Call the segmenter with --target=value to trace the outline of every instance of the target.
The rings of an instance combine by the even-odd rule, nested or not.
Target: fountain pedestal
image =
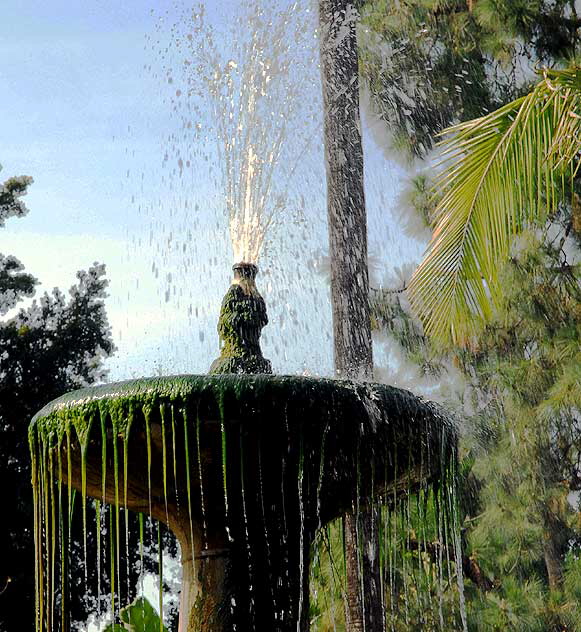
[[[209,374],[272,374],[271,362],[263,356],[260,345],[261,330],[268,324],[268,319],[265,301],[257,289],[255,281],[258,269],[255,264],[241,262],[233,266],[234,278],[222,302],[217,328],[220,342],[221,354],[210,366]]]
[[[445,476],[446,466],[455,456],[455,432],[437,408],[408,393],[388,386],[302,377],[251,375],[220,375],[146,379],[84,389],[55,400],[36,415],[30,429],[37,514],[38,578],[45,582],[50,575],[42,567],[54,552],[41,550],[55,541],[50,506],[59,496],[53,492],[59,478],[89,496],[149,515],[167,524],[181,543],[183,572],[179,632],[265,631],[284,632],[308,629],[308,590],[309,548],[316,529],[346,511],[373,501],[381,502]],[[59,461],[68,465],[59,469],[46,464]]]

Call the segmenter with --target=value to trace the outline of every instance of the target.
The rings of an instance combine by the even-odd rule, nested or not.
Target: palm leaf
[[[428,334],[445,341],[465,345],[490,315],[502,291],[498,281],[498,267],[507,256],[514,236],[528,225],[538,223],[554,212],[562,201],[568,183],[578,169],[581,146],[581,68],[575,66],[562,70],[544,70],[540,81],[530,93],[483,117],[453,126],[444,132],[440,170],[433,192],[437,203],[434,219],[434,232],[425,257],[413,276],[408,289],[412,309],[421,319]]]

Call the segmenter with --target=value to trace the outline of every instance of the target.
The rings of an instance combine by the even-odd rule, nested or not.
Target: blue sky
[[[98,223],[100,233],[112,236],[118,233],[118,210],[113,200],[126,207],[126,201],[120,194],[123,142],[132,123],[137,130],[142,128],[145,116],[156,112],[152,107],[147,113],[144,105],[154,87],[140,68],[143,64],[144,35],[151,26],[152,17],[139,2],[117,3],[100,1],[88,3],[58,2],[9,2],[3,6],[3,19],[0,28],[0,78],[3,88],[1,132],[3,161],[6,173],[23,170],[34,175],[36,183],[30,194],[30,206],[36,208],[28,220],[28,227],[49,231],[74,233],[93,229]],[[58,222],[42,221],[46,215],[40,208],[60,206]],[[144,152],[149,150],[151,138],[144,134],[135,140]]]
[[[26,200],[31,212],[23,219],[12,219],[0,233],[0,252],[15,254],[44,284],[42,289],[71,286],[76,271],[96,261],[106,262],[111,283],[108,311],[119,351],[109,364],[111,380],[153,373],[204,372],[219,349],[215,328],[221,298],[228,285],[231,254],[221,204],[221,191],[198,163],[179,179],[161,168],[168,138],[178,123],[168,104],[169,92],[162,73],[164,39],[186,3],[97,0],[91,2],[4,0],[0,25],[0,150],[1,178],[27,173],[36,179]],[[298,180],[294,187],[305,190],[309,210],[301,225],[290,221],[282,225],[271,241],[270,253],[261,262],[260,286],[270,306],[271,324],[265,332],[264,350],[278,372],[329,373],[331,366],[330,310],[326,279],[305,264],[326,251],[324,180],[320,136],[314,139],[310,185]],[[378,277],[386,277],[391,267],[419,254],[420,247],[403,239],[391,215],[402,172],[386,160],[366,126],[367,187],[371,251],[379,260]],[[237,7],[237,2],[207,2],[209,21],[218,24]],[[280,331],[291,345],[280,344]],[[305,263],[297,274],[296,258]]]

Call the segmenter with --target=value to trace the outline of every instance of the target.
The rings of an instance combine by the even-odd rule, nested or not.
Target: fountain
[[[88,529],[96,528],[98,556],[109,555],[107,573],[112,598],[111,615],[115,618],[121,605],[121,550],[128,556],[127,511],[138,512],[166,525],[180,542],[182,571],[179,632],[306,632],[309,627],[309,572],[312,544],[318,530],[346,512],[355,515],[378,503],[396,509],[401,499],[422,488],[439,485],[446,506],[453,483],[456,448],[456,429],[439,408],[403,390],[370,382],[272,374],[271,365],[260,350],[259,335],[268,322],[265,302],[256,286],[257,262],[266,231],[285,196],[271,208],[273,169],[280,155],[287,118],[273,111],[271,66],[279,68],[279,78],[292,66],[279,50],[279,64],[264,63],[263,42],[279,42],[259,13],[245,68],[231,60],[209,75],[214,107],[223,112],[218,128],[218,147],[226,152],[227,209],[235,255],[234,278],[222,302],[218,326],[221,354],[211,365],[209,374],[146,378],[78,390],[58,398],[37,413],[29,426],[35,513],[37,632],[69,630],[67,606],[77,588],[66,584],[71,554],[70,516],[76,502],[81,504],[86,542]],[[95,527],[87,520],[87,503],[94,503],[97,516]],[[285,33],[289,12],[282,13],[278,28]],[[201,50],[214,54],[214,49],[202,30],[206,44]],[[107,552],[99,549],[102,538],[108,541]],[[363,247],[357,260],[364,268]],[[269,125],[258,119],[263,110]],[[102,520],[105,504],[109,520]]]
[[[224,300],[218,328],[223,344],[221,357],[212,364],[211,374],[148,378],[83,389],[53,400],[33,418],[29,432],[33,466],[37,559],[37,630],[55,630],[66,606],[64,580],[66,575],[67,511],[74,502],[71,489],[79,492],[85,515],[87,498],[114,505],[115,518],[110,521],[112,582],[119,575],[114,554],[121,547],[120,509],[141,512],[170,527],[180,543],[182,571],[179,631],[183,632],[272,631],[308,630],[309,605],[308,576],[311,543],[318,528],[344,513],[378,502],[391,504],[421,486],[448,479],[455,456],[456,436],[453,426],[435,405],[423,401],[408,392],[380,384],[297,376],[272,375],[259,347],[260,328],[267,322],[265,305],[254,283],[257,267],[246,264],[234,266],[235,278]]]

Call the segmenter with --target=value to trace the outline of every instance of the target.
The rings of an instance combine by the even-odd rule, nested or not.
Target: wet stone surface
[[[51,402],[35,416],[30,427],[30,441],[34,462],[35,499],[39,518],[37,529],[40,548],[53,547],[51,504],[57,504],[58,496],[51,491],[59,479],[88,496],[150,515],[171,528],[181,544],[183,572],[180,618],[180,632],[232,630],[307,630],[309,551],[316,529],[345,511],[374,502],[392,503],[397,496],[444,477],[449,463],[455,459],[456,439],[454,428],[437,407],[403,391],[384,385],[304,377],[261,375],[188,375],[130,381],[76,391]],[[46,580],[49,576],[41,567],[36,572]]]

